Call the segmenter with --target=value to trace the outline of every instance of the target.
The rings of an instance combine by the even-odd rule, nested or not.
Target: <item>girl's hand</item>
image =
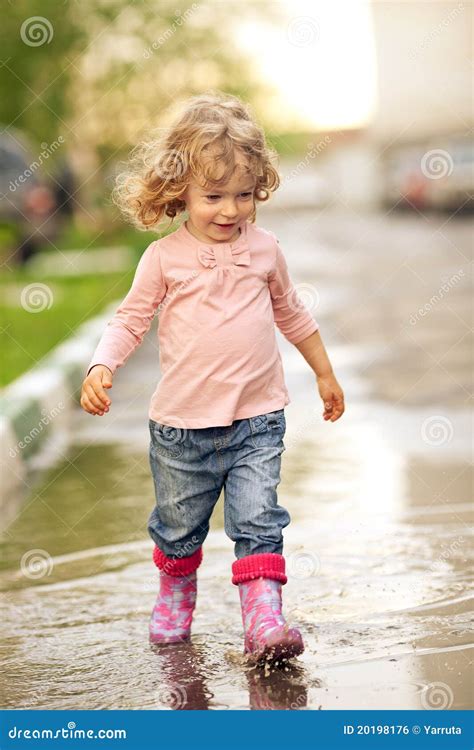
[[[112,372],[106,365],[96,365],[91,370],[83,382],[82,387],[80,403],[82,407],[85,411],[94,415],[99,414],[100,416],[109,411],[109,406],[111,402],[104,388],[112,388]]]
[[[317,376],[318,389],[325,408],[323,414],[323,418],[326,422],[329,420],[333,422],[340,418],[344,412],[345,408],[344,403],[344,394],[332,372],[321,376]]]

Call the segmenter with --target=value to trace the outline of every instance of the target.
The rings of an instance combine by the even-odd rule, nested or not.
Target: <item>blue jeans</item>
[[[238,559],[253,554],[271,552],[281,554],[283,549],[282,529],[290,523],[290,516],[287,510],[278,505],[277,488],[280,481],[281,455],[285,449],[283,438],[287,426],[283,408],[269,413],[235,421],[228,426],[188,429],[168,426],[149,419],[150,440],[149,457],[155,489],[156,504],[148,520],[148,532],[155,543],[169,558],[182,558],[193,554],[203,543],[209,531],[209,521],[216,502],[224,488],[224,518],[226,535],[235,543],[235,554]]]

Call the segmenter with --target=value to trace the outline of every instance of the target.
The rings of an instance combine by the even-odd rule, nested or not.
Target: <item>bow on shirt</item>
[[[230,243],[207,245],[203,245],[198,248],[198,258],[202,265],[209,268],[219,267],[246,266],[250,266],[250,252],[247,242],[243,241],[238,243],[238,247]]]

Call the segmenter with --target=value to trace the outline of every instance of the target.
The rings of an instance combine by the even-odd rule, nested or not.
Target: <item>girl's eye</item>
[[[221,198],[220,197],[219,195],[207,195],[206,198],[210,200],[217,199]],[[246,198],[252,195],[252,192],[245,192],[240,194],[241,196]]]

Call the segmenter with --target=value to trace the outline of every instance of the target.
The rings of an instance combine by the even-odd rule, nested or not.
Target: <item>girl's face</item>
[[[239,164],[230,182],[217,188],[206,189],[192,179],[183,196],[189,215],[189,219],[186,224],[189,231],[201,241],[210,243],[225,242],[234,242],[239,236],[238,223],[247,220],[254,210],[254,190],[256,182],[255,177],[243,169],[243,165]]]

